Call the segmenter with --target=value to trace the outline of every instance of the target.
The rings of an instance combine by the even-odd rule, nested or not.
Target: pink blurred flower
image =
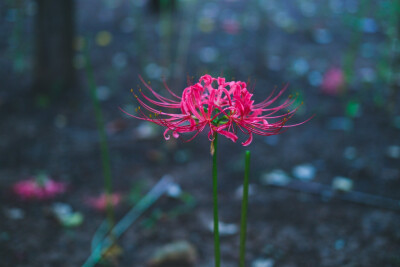
[[[13,192],[22,199],[27,200],[31,200],[35,199],[40,200],[44,200],[51,199],[57,196],[66,192],[67,187],[65,183],[55,181],[51,179],[46,176],[40,176],[36,177],[32,177],[32,178],[15,183],[12,188]]]
[[[167,141],[170,137],[169,132],[172,132],[173,138],[178,138],[181,133],[195,133],[187,142],[194,138],[207,127],[209,128],[208,137],[211,142],[216,134],[221,134],[235,142],[238,140],[237,130],[248,135],[248,139],[242,143],[243,147],[249,145],[252,141],[253,133],[258,135],[267,136],[279,134],[284,128],[299,125],[305,122],[291,125],[286,125],[287,120],[293,116],[297,109],[287,110],[296,101],[290,96],[281,104],[275,107],[271,107],[283,93],[287,86],[285,87],[274,96],[274,90],[266,100],[254,105],[253,95],[247,90],[247,86],[246,82],[236,81],[225,82],[225,78],[214,78],[209,75],[205,75],[200,78],[199,82],[184,89],[181,98],[175,94],[164,84],[166,88],[174,99],[167,98],[157,93],[147,84],[140,78],[147,88],[154,96],[157,100],[152,99],[147,96],[139,88],[140,96],[134,95],[141,106],[151,114],[145,112],[139,107],[137,108],[138,116],[122,111],[132,117],[152,122],[167,128],[164,133],[164,136]],[[162,112],[157,108],[153,108],[150,104],[154,106],[176,110],[175,113]],[[278,115],[276,114],[284,110],[284,114]],[[149,104],[145,103],[145,99]]]
[[[345,80],[343,72],[340,68],[334,67],[332,67],[327,71],[323,77],[322,86],[321,84],[322,90],[323,92],[330,95],[336,95],[340,93],[345,83]]]
[[[234,19],[225,19],[222,23],[222,29],[229,34],[233,35],[238,33],[240,30],[240,25],[238,21]]]
[[[88,197],[85,202],[86,202],[87,205],[99,211],[103,211],[106,210],[107,206],[107,195],[104,193],[96,197]],[[122,200],[122,195],[118,193],[114,193],[110,195],[110,199],[111,203],[110,204],[114,207],[118,205]]]

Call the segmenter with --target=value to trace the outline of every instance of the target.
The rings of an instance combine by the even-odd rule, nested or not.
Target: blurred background
[[[167,96],[162,80],[178,95],[187,85],[187,78],[196,81],[206,73],[232,80],[249,81],[257,103],[267,97],[273,90],[289,83],[286,95],[298,94],[298,103],[305,101],[291,122],[301,122],[315,115],[311,121],[276,136],[256,137],[248,149],[252,151],[247,246],[247,266],[258,267],[287,266],[400,266],[400,92],[400,0],[260,0],[256,1],[234,0],[74,0],[5,0],[0,2],[0,149],[0,266],[81,266],[96,247],[100,224],[107,216],[104,192],[112,190],[114,211],[108,213],[116,223],[150,191],[164,175],[170,174],[174,183],[132,223],[111,249],[104,250],[100,264],[115,266],[213,266],[211,157],[206,133],[199,135],[194,141],[164,140],[162,128],[127,117],[119,108],[133,113],[138,104],[129,90],[140,87],[139,74],[159,93]],[[240,144],[247,137],[241,136],[237,144],[220,137],[219,162],[219,180],[222,266],[237,266],[244,149]]]

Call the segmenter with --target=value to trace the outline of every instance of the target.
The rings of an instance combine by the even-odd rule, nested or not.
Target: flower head
[[[14,184],[12,188],[14,193],[22,199],[25,200],[33,200],[31,199],[44,200],[51,199],[65,192],[67,188],[66,184],[61,182],[57,182],[51,179],[44,175],[38,175],[40,176],[33,177],[29,179],[20,181]]]
[[[187,86],[180,97],[174,93],[164,84],[174,99],[166,98],[156,92],[140,78],[146,87],[156,99],[150,98],[139,89],[139,95],[133,94],[141,106],[136,109],[137,115],[126,113],[132,117],[152,122],[165,127],[164,137],[168,141],[171,132],[174,138],[178,138],[183,133],[195,133],[188,141],[194,138],[207,127],[209,141],[213,140],[215,134],[221,134],[236,143],[238,130],[247,135],[247,140],[241,144],[247,146],[252,142],[253,134],[266,136],[279,134],[284,128],[298,125],[303,123],[287,125],[287,121],[293,116],[297,109],[287,110],[296,100],[290,96],[282,104],[272,107],[285,90],[286,86],[274,96],[274,90],[268,98],[258,104],[254,104],[253,95],[248,91],[246,82],[236,81],[227,81],[222,77],[214,78],[209,75],[203,75],[197,84]],[[176,111],[172,113],[160,111],[159,107]],[[284,114],[277,114],[284,109]]]

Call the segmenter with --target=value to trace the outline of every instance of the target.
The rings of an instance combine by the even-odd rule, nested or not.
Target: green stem
[[[172,8],[168,5],[172,3],[170,3],[170,0],[161,0],[160,6],[161,10],[160,15],[160,30],[161,40],[160,45],[161,57],[162,63],[165,68],[169,68],[170,60],[170,50],[171,24],[172,26],[171,17]]]
[[[245,265],[245,250],[246,240],[247,222],[247,218],[248,196],[249,179],[250,165],[250,151],[247,150],[245,154],[245,170],[243,186],[242,207],[241,219],[240,238],[240,262],[239,266],[244,267]]]
[[[214,149],[213,152],[213,168],[212,172],[213,176],[213,197],[214,219],[214,240],[215,260],[215,267],[220,267],[220,251],[219,230],[218,209],[218,196],[217,198],[218,193],[217,172],[217,144],[218,134],[215,134],[214,140],[212,145]]]
[[[104,183],[106,195],[107,208],[106,209],[108,222],[110,230],[114,224],[114,212],[113,207],[111,203],[112,185],[111,169],[110,164],[109,149],[108,149],[106,133],[103,118],[99,101],[97,97],[96,90],[96,86],[93,72],[93,68],[91,64],[89,53],[89,44],[87,44],[85,52],[86,66],[86,71],[90,92],[90,96],[94,107],[95,115],[100,142],[102,165],[104,179]]]

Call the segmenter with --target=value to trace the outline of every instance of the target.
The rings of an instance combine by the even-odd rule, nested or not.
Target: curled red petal
[[[177,139],[178,137],[179,139],[179,133],[177,131],[173,131],[173,137]]]
[[[222,130],[218,132],[219,134],[223,135],[228,138],[234,142],[236,142],[238,140],[238,136],[235,134],[231,132]]]
[[[252,143],[253,137],[253,136],[251,132],[249,134],[249,138],[244,142],[242,144],[243,146],[247,146],[250,145],[251,141]]]
[[[168,131],[170,131],[170,129],[166,129],[164,132],[164,136],[165,140],[169,140],[170,139],[170,135],[168,135]]]

